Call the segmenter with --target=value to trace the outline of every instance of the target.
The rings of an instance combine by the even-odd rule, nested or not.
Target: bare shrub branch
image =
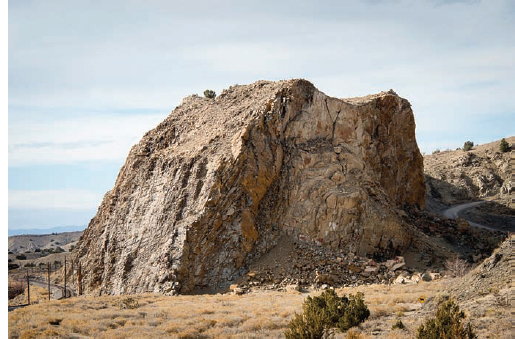
[[[453,277],[460,277],[464,275],[468,272],[470,268],[470,264],[465,260],[464,259],[460,259],[459,255],[456,254],[453,258],[449,259],[445,262],[445,266],[447,274]]]

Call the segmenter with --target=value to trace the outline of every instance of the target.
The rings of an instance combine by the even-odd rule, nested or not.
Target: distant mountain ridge
[[[60,226],[51,228],[31,229],[14,229],[8,228],[8,236],[25,235],[43,235],[55,233],[73,232],[82,231],[88,226],[86,225],[76,225],[72,226]]]

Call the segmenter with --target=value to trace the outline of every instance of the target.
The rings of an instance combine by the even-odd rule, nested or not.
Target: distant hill
[[[55,233],[74,232],[80,231],[81,233],[88,225],[77,225],[73,226],[62,226],[50,228],[32,229],[14,229],[8,228],[8,236],[23,235],[42,235]]]
[[[512,190],[512,168],[510,161],[512,156],[511,152],[500,153],[500,140],[474,147],[469,151],[461,150],[436,152],[424,157],[424,169],[427,195],[426,202],[426,209],[439,210],[438,202],[449,205],[478,200],[494,200],[501,204],[508,206],[510,194]],[[511,145],[515,145],[515,135],[505,139]]]
[[[74,232],[67,232],[55,233],[57,232],[41,235],[32,234],[30,235],[20,235],[10,236],[8,239],[8,252],[18,253],[35,252],[38,248],[39,250],[48,249],[56,249],[59,247],[66,251],[69,251],[71,247],[75,245],[75,244],[82,234],[82,231],[78,231]]]

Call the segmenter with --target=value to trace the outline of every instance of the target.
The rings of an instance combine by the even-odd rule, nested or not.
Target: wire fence
[[[26,291],[27,299],[26,305],[31,305],[30,293],[31,285],[35,285],[47,288],[48,300],[67,298],[77,293],[71,287],[73,279],[75,281],[72,285],[77,286],[78,294],[82,295],[82,272],[80,262],[68,262],[65,256],[64,262],[56,261],[31,265],[16,269],[10,274],[8,286],[9,301]],[[57,273],[57,279],[61,282],[55,283]]]

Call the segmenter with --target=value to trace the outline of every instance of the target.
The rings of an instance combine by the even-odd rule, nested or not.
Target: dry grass
[[[79,297],[58,301],[43,300],[38,304],[9,313],[9,338],[32,338],[69,337],[77,334],[84,337],[113,339],[120,338],[284,338],[283,333],[295,312],[301,312],[302,303],[307,295],[296,292],[257,291],[246,295],[216,295],[178,296],[170,297],[147,294],[132,296],[139,306],[133,309],[121,307],[128,296],[105,296],[94,298]],[[415,336],[417,327],[429,316],[433,316],[434,310],[430,310],[419,302],[419,297],[424,296],[426,300],[436,300],[453,280],[443,280],[438,282],[391,286],[375,285],[338,289],[338,294],[355,294],[359,291],[364,293],[366,302],[371,311],[371,318],[358,327],[352,329],[352,333],[336,333],[335,338],[411,338]],[[504,338],[509,318],[509,307],[504,310],[489,307],[484,309],[478,308],[468,315],[478,327],[481,338]],[[390,330],[399,318],[407,328],[403,330]]]
[[[134,309],[120,308],[125,297],[105,296],[94,298],[72,298],[60,301],[43,301],[39,304],[14,311],[9,314],[9,338],[23,338],[66,337],[73,333],[93,338],[204,338],[283,337],[282,333],[294,312],[300,310],[304,297],[301,293],[262,292],[243,296],[227,295],[182,296],[168,297],[148,294],[133,296],[140,306]]]
[[[9,279],[8,284],[8,299],[11,300],[24,293],[26,288],[25,284],[22,282]]]
[[[44,288],[39,286],[31,285],[30,288],[30,298],[31,304],[36,304],[44,301],[48,301],[48,290]],[[11,306],[22,305],[27,304],[28,299],[27,298],[27,290],[25,286],[24,287],[23,293],[19,294],[14,299],[9,300],[8,305]]]

